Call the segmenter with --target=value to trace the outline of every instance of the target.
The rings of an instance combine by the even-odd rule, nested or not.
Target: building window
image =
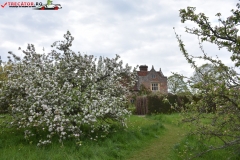
[[[152,75],[153,80],[155,77],[156,79],[156,75]]]
[[[152,89],[153,91],[157,91],[158,89],[158,83],[152,83]]]

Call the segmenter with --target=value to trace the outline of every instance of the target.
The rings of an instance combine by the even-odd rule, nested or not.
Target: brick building
[[[139,67],[140,71],[137,71],[138,77],[138,81],[136,87],[135,85],[135,90],[140,90],[141,85],[142,85],[146,88],[154,92],[158,92],[166,94],[167,92],[168,94],[167,87],[167,77],[164,76],[161,70],[161,67],[159,71],[156,71],[152,65],[152,68],[149,72],[148,70],[148,66],[144,65],[142,65]]]

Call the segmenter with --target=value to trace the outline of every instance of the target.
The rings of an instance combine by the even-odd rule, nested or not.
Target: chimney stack
[[[144,65],[142,65],[139,67],[140,71],[148,71],[148,66]]]

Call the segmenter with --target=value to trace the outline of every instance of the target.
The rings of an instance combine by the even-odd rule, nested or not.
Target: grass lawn
[[[196,137],[187,135],[188,128],[182,124],[179,124],[180,116],[179,114],[173,114],[171,115],[136,116],[134,115],[129,117],[127,121],[128,128],[123,128],[115,126],[110,134],[106,138],[97,140],[83,139],[81,146],[77,146],[74,141],[69,140],[64,142],[64,145],[59,144],[57,141],[45,147],[37,147],[35,142],[26,141],[23,137],[23,131],[7,128],[0,125],[0,152],[1,150],[0,159],[3,160],[22,160],[36,160],[41,159],[48,160],[74,160],[78,159],[83,160],[113,160],[117,159],[146,160],[178,160],[185,159],[192,155],[193,152],[197,150],[203,149],[201,145],[199,145]],[[229,159],[227,158],[230,157],[234,160],[240,159],[239,153],[235,155],[230,154],[231,149],[227,150],[222,150],[209,153],[197,159],[212,160],[216,159],[221,160]],[[10,116],[5,115],[0,115],[0,124]],[[208,143],[216,143],[216,141],[209,141]]]
[[[80,147],[75,144],[74,141],[66,141],[63,146],[57,142],[45,147],[37,147],[35,142],[29,142],[24,139],[24,135],[23,131],[4,127],[0,127],[0,148],[1,152],[0,157],[1,160],[7,159],[12,160],[31,159],[49,159],[53,160],[54,159],[58,160],[65,159],[89,159],[93,160],[104,159],[126,159],[130,154],[139,149],[143,148],[153,140],[163,134],[165,129],[160,121],[149,118],[136,116],[131,116],[127,122],[128,128],[115,127],[112,132],[106,138],[95,141],[88,139],[83,139]],[[6,118],[10,118],[6,115],[0,115],[0,125]]]

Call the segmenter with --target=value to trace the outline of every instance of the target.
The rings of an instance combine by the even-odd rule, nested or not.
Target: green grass
[[[4,127],[2,126],[0,129],[0,148],[1,152],[0,157],[1,160],[7,159],[11,160],[15,159],[19,160],[24,159],[49,159],[53,160],[55,159],[59,160],[64,159],[89,159],[93,160],[104,159],[124,159],[136,150],[143,148],[152,140],[163,134],[164,130],[165,130],[163,126],[159,121],[152,119],[143,117],[135,116],[131,116],[127,122],[128,128],[125,129],[120,127],[115,126],[112,133],[105,138],[94,141],[87,139],[82,140],[82,144],[80,147],[76,145],[74,141],[66,141],[63,146],[56,142],[48,146],[44,147],[37,147],[35,142],[30,143],[23,138],[23,131]],[[6,116],[0,116],[0,123],[2,123],[5,119],[10,117]]]
[[[236,146],[218,150],[211,151],[200,156],[196,156],[200,153],[209,149],[208,146],[222,146],[223,142],[219,139],[215,137],[216,138],[212,138],[204,139],[196,135],[186,134],[186,136],[178,143],[176,143],[171,151],[171,158],[169,159],[175,160],[179,160],[192,158],[198,160],[216,160],[214,159],[221,160],[228,160],[226,159],[234,160],[238,160],[240,159],[240,155],[239,148],[237,152],[236,150]],[[211,123],[211,121],[209,118],[213,115],[211,114],[204,114],[202,120],[201,118],[201,123],[207,125]],[[185,126],[184,128],[186,129],[195,130],[196,126],[192,125],[194,124],[187,124],[183,125]],[[239,145],[238,148],[240,147]]]
[[[219,140],[213,139],[206,141],[199,141],[198,136],[188,135],[179,143],[176,144],[171,152],[172,153],[171,155],[173,160],[178,160],[187,159],[193,157],[198,153],[206,149],[206,145],[215,145],[221,142]],[[240,158],[240,153],[237,153],[233,154],[233,148],[229,148],[225,149],[212,151],[202,155],[202,156],[194,158],[194,160],[216,160],[214,159],[221,160],[228,160],[226,159],[235,160],[239,160]]]
[[[147,116],[148,118],[162,122],[164,124],[165,130],[164,134],[153,140],[143,148],[135,151],[134,152],[129,158],[131,160],[140,160],[138,159],[145,160],[164,160],[171,159],[171,151],[174,145],[182,139],[183,139],[187,131],[181,123],[179,123],[180,115],[178,114],[173,114],[169,115],[159,114],[160,115],[155,115]]]
[[[186,159],[198,151],[202,150],[205,146],[200,144],[197,137],[187,135],[189,130],[188,126],[179,123],[182,117],[178,114],[165,115],[159,114],[160,115],[142,116],[130,116],[127,121],[128,128],[123,128],[119,126],[115,125],[110,134],[105,138],[96,140],[96,141],[88,139],[82,139],[82,146],[77,146],[74,141],[69,140],[65,141],[63,145],[60,144],[56,141],[50,145],[43,147],[36,147],[36,139],[31,142],[24,140],[23,131],[10,128],[0,125],[0,160],[22,160],[20,159],[28,160],[32,159],[36,160],[41,159],[48,160],[79,160],[107,160],[124,159],[139,160],[137,159],[146,160],[148,159],[155,160],[161,159],[166,160],[179,160]],[[240,159],[239,153],[233,154],[230,153],[231,149],[228,149],[211,152],[201,157],[194,159],[214,160],[212,159],[224,160],[230,158],[234,160]],[[4,120],[11,118],[7,115],[0,115],[0,124],[2,124]],[[213,139],[212,140],[204,142],[205,143],[215,144],[220,142]]]
[[[187,159],[204,150],[207,147],[204,145],[215,145],[221,142],[219,140],[213,139],[206,141],[199,141],[196,136],[191,136],[187,134],[190,129],[195,127],[188,128],[190,126],[180,123],[181,117],[179,114],[165,115],[161,114],[159,115],[148,116],[148,118],[161,121],[166,129],[165,134],[154,140],[143,148],[136,151],[129,159],[134,160],[139,160],[137,159],[146,160],[174,160],[180,160]],[[232,160],[240,160],[240,153],[236,152],[232,154],[233,148],[228,148],[228,149],[212,151],[200,157],[193,159],[200,160],[216,160],[214,159],[223,160],[229,159]]]

